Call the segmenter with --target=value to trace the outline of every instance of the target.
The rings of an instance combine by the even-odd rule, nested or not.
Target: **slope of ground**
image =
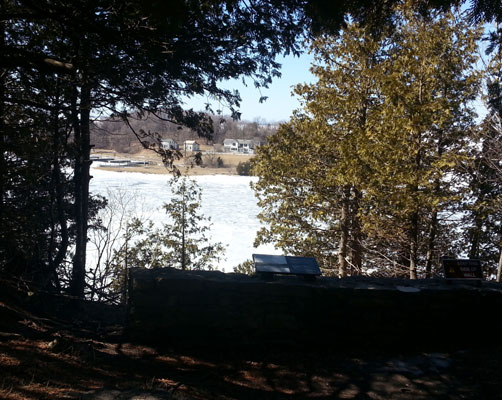
[[[18,282],[9,282],[4,279],[0,281],[0,398],[12,400],[29,399],[243,399],[422,399],[501,399],[502,363],[500,345],[485,344],[475,348],[425,353],[401,354],[397,348],[393,353],[375,351],[370,354],[361,354],[356,351],[327,351],[323,354],[312,353],[305,349],[288,350],[264,349],[251,351],[216,349],[178,349],[172,344],[167,344],[163,350],[127,342],[121,309],[79,302],[67,298],[35,294]],[[329,341],[330,335],[328,331],[322,340]]]

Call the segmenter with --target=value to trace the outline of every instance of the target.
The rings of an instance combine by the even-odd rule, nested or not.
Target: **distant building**
[[[255,144],[253,140],[233,139],[225,139],[223,143],[225,152],[237,153],[248,154],[254,154]]]
[[[256,138],[253,138],[254,148],[256,149],[258,147],[262,146],[266,144],[266,139],[258,137],[254,137]]]
[[[238,152],[238,140],[236,139],[225,139],[223,143],[224,151],[227,152]]]
[[[188,140],[184,142],[184,150],[187,151],[195,152],[196,151],[200,151],[200,147],[199,143],[193,140]]]
[[[162,149],[167,150],[177,150],[179,149],[179,145],[178,144],[175,140],[169,138],[167,139],[162,139],[161,141],[161,145]]]

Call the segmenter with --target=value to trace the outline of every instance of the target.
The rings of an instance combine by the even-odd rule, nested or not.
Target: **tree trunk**
[[[501,244],[500,248],[499,263],[498,261],[497,276],[496,281],[500,283],[502,280],[502,244]]]
[[[474,226],[471,232],[470,239],[470,243],[469,258],[477,258],[479,255],[479,248],[481,235],[481,231],[483,227],[483,219],[481,214],[481,210],[477,209],[475,212],[474,222]],[[484,196],[479,199],[480,202],[484,202],[483,201]]]
[[[73,267],[71,284],[70,289],[71,294],[80,298],[84,298],[87,235],[88,223],[89,188],[90,174],[90,98],[91,90],[88,84],[85,82],[80,91],[80,104],[78,108],[80,115],[80,119],[75,113],[77,111],[76,102],[76,96],[74,95],[72,100],[74,113],[73,117],[74,124],[76,155],[75,159],[74,178],[75,204],[75,254],[73,260]]]
[[[182,243],[181,254],[182,258],[181,262],[182,270],[186,270],[186,251],[185,247],[186,247],[185,240],[185,236],[186,214],[186,202],[187,204],[185,189],[186,191],[186,187],[184,185],[183,190],[182,197],[183,201],[182,208],[182,238],[181,236]]]
[[[438,228],[438,211],[434,210],[432,213],[429,230],[427,248],[425,269],[426,271],[426,277],[427,279],[431,278],[432,274],[432,265],[433,261],[435,244]],[[444,152],[443,137],[443,131],[439,130],[439,135],[437,151],[437,156],[439,160],[442,157]],[[441,182],[439,178],[436,178],[434,186],[434,193],[436,197],[439,197],[441,192]],[[445,97],[447,90],[445,87]]]
[[[435,241],[437,233],[438,214],[437,211],[434,211],[431,218],[428,240],[426,259],[425,267],[426,273],[426,277],[427,279],[431,278],[432,272],[432,265],[435,245]]]
[[[349,214],[350,188],[346,186],[343,191],[342,208],[341,206],[340,227],[341,233],[338,252],[338,273],[339,277],[345,277],[347,274],[347,251],[349,235]]]
[[[52,206],[56,208],[56,218],[59,225],[60,233],[60,243],[54,256],[54,248],[50,249],[49,260],[49,266],[50,270],[47,279],[52,279],[58,289],[60,289],[59,280],[57,273],[57,269],[63,261],[66,254],[69,242],[66,213],[64,204],[65,188],[65,183],[61,181],[62,174],[60,164],[61,160],[60,153],[62,144],[61,139],[61,134],[59,126],[59,120],[58,111],[54,111],[53,120],[53,155],[51,181],[51,190],[54,197]],[[56,103],[58,103],[58,97],[56,97]]]
[[[1,67],[0,72],[0,171],[3,171],[0,175],[0,223],[2,223],[4,216],[4,202],[6,190],[4,183],[5,176],[3,176],[7,170],[5,158],[5,147],[6,135],[4,123],[5,117],[5,87],[7,70]],[[0,20],[0,54],[2,54],[5,46],[5,35],[4,22]],[[4,7],[4,1],[0,0],[0,5]]]
[[[351,250],[352,275],[360,275],[362,271],[362,240],[361,225],[359,215],[360,202],[362,197],[362,193],[358,190],[354,188],[354,200],[351,213],[352,219],[351,234],[352,232]]]
[[[418,245],[418,212],[414,212],[411,218],[410,243],[409,272],[409,276],[411,280],[417,279],[417,267]]]

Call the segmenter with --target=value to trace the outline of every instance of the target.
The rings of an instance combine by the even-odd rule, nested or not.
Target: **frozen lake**
[[[233,267],[246,260],[251,258],[253,253],[281,254],[271,245],[261,246],[257,248],[252,247],[256,233],[260,226],[257,216],[259,210],[256,199],[250,187],[250,182],[257,179],[255,177],[211,175],[192,177],[202,189],[202,202],[201,209],[204,215],[211,218],[211,236],[213,242],[220,242],[228,246],[225,255],[226,260],[220,263],[220,269],[231,272]],[[138,213],[155,221],[167,221],[167,217],[161,205],[168,202],[171,196],[171,191],[168,183],[171,175],[159,175],[128,172],[115,172],[91,168],[91,174],[93,178],[90,183],[91,193],[107,196],[108,191],[124,191],[133,195],[138,199]]]

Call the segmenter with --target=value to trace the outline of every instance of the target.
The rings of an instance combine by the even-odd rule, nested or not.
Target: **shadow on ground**
[[[377,343],[373,352],[342,351],[343,343],[332,346],[332,350],[311,352],[307,349],[206,349],[179,349],[168,343],[161,349],[126,342],[121,325],[80,318],[79,314],[63,318],[27,310],[22,304],[0,295],[0,398],[12,400],[27,399],[136,399],[311,399],[493,399],[502,398],[500,391],[502,379],[502,350],[501,346],[481,345],[474,347],[422,352],[403,353],[398,350],[379,352]],[[328,331],[321,340],[329,340],[330,335]]]

